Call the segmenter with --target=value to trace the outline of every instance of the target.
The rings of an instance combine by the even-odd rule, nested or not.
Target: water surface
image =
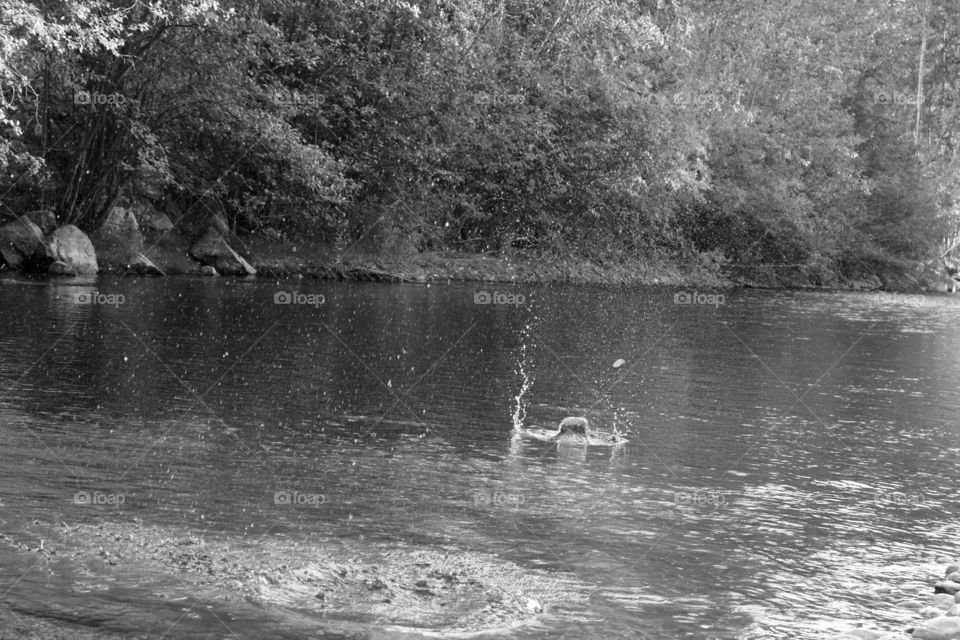
[[[35,520],[70,523],[129,520],[219,534],[407,542],[489,552],[528,568],[574,575],[589,592],[589,605],[568,618],[515,632],[517,638],[682,638],[813,638],[860,623],[896,631],[916,619],[893,602],[929,592],[936,557],[950,554],[959,529],[951,478],[958,476],[959,305],[953,298],[852,294],[726,292],[723,305],[676,304],[673,289],[583,287],[486,287],[522,304],[475,304],[482,286],[237,282],[183,278],[100,280],[0,287],[0,520],[3,532],[14,535]],[[189,595],[168,584],[171,598],[158,599],[128,574],[94,588],[65,566],[36,570],[31,556],[0,545],[1,600],[20,617],[40,616],[148,637],[349,637],[336,623],[225,602],[188,607]],[[565,415],[587,415],[598,429],[620,429],[631,440],[623,448],[567,447],[518,440],[511,435],[518,404],[526,425],[553,426]],[[274,304],[281,289],[325,298],[322,304]],[[77,304],[77,294],[123,295],[111,304]],[[319,503],[283,504],[283,493],[322,496]],[[370,627],[368,637],[392,637]]]

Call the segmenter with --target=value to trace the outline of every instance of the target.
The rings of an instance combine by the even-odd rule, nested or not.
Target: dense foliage
[[[373,251],[439,249],[572,251],[598,260],[649,253],[707,257],[718,263],[836,265],[886,256],[911,259],[937,258],[952,250],[960,229],[957,122],[960,97],[960,7],[952,0],[543,0],[223,0],[0,0],[0,191],[4,217],[41,207],[53,208],[59,220],[94,229],[117,199],[171,200],[188,212],[216,210],[241,230],[265,229],[350,243],[362,239]]]

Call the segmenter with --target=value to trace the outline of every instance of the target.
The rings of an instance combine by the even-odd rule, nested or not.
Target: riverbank
[[[99,274],[156,276],[183,275],[329,279],[358,281],[413,282],[467,281],[497,283],[534,284],[554,283],[670,286],[703,289],[750,287],[777,289],[819,288],[824,289],[881,290],[906,293],[955,292],[957,267],[900,260],[881,254],[839,265],[824,261],[814,264],[730,264],[719,253],[640,251],[630,255],[614,253],[604,258],[585,256],[572,247],[570,251],[509,248],[501,252],[418,251],[412,242],[398,241],[385,246],[362,242],[363,238],[345,246],[303,237],[285,237],[275,230],[237,234],[218,214],[175,223],[165,214],[142,202],[133,208],[113,207],[100,229],[88,236],[73,224],[58,227],[51,211],[33,211],[0,228],[0,268],[29,274],[62,277]]]
[[[906,293],[951,292],[956,286],[949,276],[928,265],[877,261],[874,265],[858,264],[842,272],[834,269],[795,265],[728,265],[709,255],[687,256],[684,260],[673,256],[651,255],[605,260],[590,259],[573,255],[518,250],[500,254],[449,251],[372,253],[349,249],[341,250],[327,244],[305,240],[283,241],[253,234],[231,238],[237,252],[247,260],[260,277],[285,278],[293,277],[358,281],[400,282],[421,282],[461,281],[527,284],[552,284],[556,283],[693,287],[704,289],[727,288],[882,290]],[[173,240],[152,246],[146,254],[168,274],[200,273],[199,266],[187,259],[187,244]]]
[[[445,251],[423,252],[406,251],[373,253],[349,248],[343,250],[322,242],[306,240],[282,241],[257,235],[231,237],[232,246],[257,272],[258,277],[285,278],[293,277],[358,281],[409,282],[466,281],[527,284],[540,283],[560,283],[634,285],[663,285],[712,287],[731,286],[736,283],[720,275],[715,266],[707,263],[682,265],[665,258],[649,256],[628,260],[594,261],[570,256],[520,251],[502,254]],[[188,244],[172,238],[148,248],[145,254],[168,274],[200,273],[199,266],[187,259]]]

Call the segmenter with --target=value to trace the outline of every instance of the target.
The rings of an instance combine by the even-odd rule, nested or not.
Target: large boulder
[[[107,215],[98,233],[112,239],[122,240],[133,252],[142,250],[143,241],[138,222],[132,210],[119,206],[114,206]]]
[[[147,256],[142,253],[138,253],[132,260],[128,268],[129,271],[139,275],[160,276],[166,275],[165,272],[152,262]]]
[[[133,206],[133,211],[141,230],[146,233],[151,234],[163,234],[172,231],[174,227],[174,223],[168,215],[156,209],[148,203],[144,202],[140,202]]]
[[[109,212],[102,226],[91,237],[99,264],[104,270],[125,272],[142,254],[143,248],[143,238],[136,218],[131,210],[120,206],[114,206]]]
[[[50,234],[57,227],[55,214],[51,210],[43,209],[29,212],[25,214],[25,217],[38,226],[44,235]]]
[[[256,270],[229,246],[222,232],[211,226],[207,231],[190,249],[190,256],[205,266],[212,266],[218,273],[226,275],[234,275],[251,276],[256,274]]]
[[[25,218],[0,226],[0,260],[15,269],[24,269],[35,252],[42,251],[44,234],[36,224]]]
[[[59,272],[71,272],[80,275],[92,275],[98,273],[98,268],[95,250],[91,241],[80,229],[73,225],[66,225],[56,229],[48,236],[41,251],[34,254],[32,262],[37,266],[46,270],[53,264],[57,262],[64,263],[54,268]]]
[[[914,629],[911,637],[920,640],[960,640],[960,617],[948,616],[940,616],[924,622]]]

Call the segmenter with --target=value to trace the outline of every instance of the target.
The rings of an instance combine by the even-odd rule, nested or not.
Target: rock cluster
[[[926,601],[913,599],[903,600],[896,603],[900,608],[916,610],[924,620],[915,627],[907,629],[909,637],[919,640],[960,640],[960,564],[951,564],[946,567],[943,579],[935,583],[933,595]],[[867,629],[850,629],[832,640],[889,640],[895,637],[901,637]]]
[[[11,268],[25,273],[64,276],[92,275],[101,272],[144,275],[166,275],[146,254],[150,248],[165,246],[164,239],[174,231],[175,223],[166,215],[145,202],[128,207],[117,205],[111,208],[101,226],[89,236],[74,225],[57,226],[56,216],[49,210],[30,212],[0,227],[0,268]],[[206,275],[226,275],[251,276],[257,273],[256,269],[233,249],[228,242],[230,235],[229,227],[221,217],[216,215],[205,221],[206,229],[185,253],[195,261],[192,266],[187,262],[184,272]],[[146,248],[145,233],[151,247]]]
[[[0,227],[0,262],[21,271],[57,275],[89,275],[96,274],[98,270],[95,251],[89,238],[74,225],[64,225],[45,232],[43,228],[49,228],[49,218],[44,215],[37,215],[45,227],[38,226],[28,215]]]
[[[101,266],[105,271],[124,273],[131,272],[141,275],[164,275],[166,274],[143,254],[144,242],[138,221],[133,211],[117,205],[111,209],[99,230],[93,234],[92,240]]]
[[[921,640],[960,640],[960,593],[960,564],[951,564],[945,569],[945,578],[934,585],[934,595],[930,605],[921,609],[920,613],[927,619],[912,630],[912,637]]]
[[[944,578],[933,586],[933,595],[928,601],[916,600],[903,600],[897,603],[901,609],[915,609],[924,620],[916,626],[906,630],[910,637],[919,640],[960,640],[960,564],[950,564],[944,573]],[[832,640],[888,640],[895,636],[867,629],[850,629]]]

